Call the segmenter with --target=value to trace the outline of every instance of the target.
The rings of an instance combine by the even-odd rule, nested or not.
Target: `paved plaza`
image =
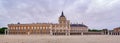
[[[58,35],[54,36],[48,35],[0,35],[0,43],[120,43],[120,36],[118,35],[70,35],[72,36]]]

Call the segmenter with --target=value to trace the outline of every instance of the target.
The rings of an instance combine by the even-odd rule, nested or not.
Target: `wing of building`
[[[113,31],[116,32],[120,32],[120,27],[116,27],[118,28],[114,28]]]
[[[77,34],[81,34],[83,32],[88,32],[88,26],[87,26],[83,24],[70,24],[70,20],[67,20],[66,17],[65,18],[63,11],[61,15],[62,16],[60,16],[58,21],[60,22],[56,24],[54,23],[38,23],[24,24],[19,23],[17,24],[8,24],[8,27],[7,34],[44,34],[57,35],[68,35]]]

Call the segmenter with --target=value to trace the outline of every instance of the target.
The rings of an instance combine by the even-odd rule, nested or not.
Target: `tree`
[[[92,29],[87,30],[90,32],[101,32],[103,30]]]
[[[0,29],[0,34],[5,34],[5,29],[7,29],[7,27],[3,27],[1,28]]]

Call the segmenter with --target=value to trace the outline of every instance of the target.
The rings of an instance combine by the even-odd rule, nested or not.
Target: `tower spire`
[[[62,12],[62,13],[60,17],[65,17],[63,11]]]

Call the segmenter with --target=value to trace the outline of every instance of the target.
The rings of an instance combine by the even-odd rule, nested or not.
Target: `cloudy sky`
[[[112,29],[116,27],[119,27],[120,25],[120,0],[0,0],[0,27],[7,26],[7,24],[20,22],[21,23],[37,23],[37,22],[41,23],[45,22],[56,23],[58,22],[58,18],[61,14],[62,11],[64,11],[64,14],[68,20],[70,20],[71,23],[82,23],[82,22],[86,25],[90,27],[88,28],[100,29],[109,28],[107,29]]]

